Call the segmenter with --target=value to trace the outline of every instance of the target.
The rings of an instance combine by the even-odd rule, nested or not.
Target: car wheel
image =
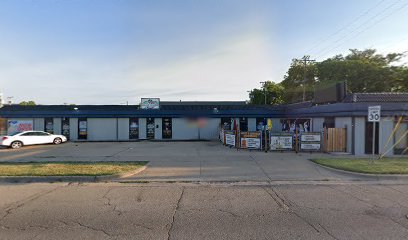
[[[12,149],[18,149],[22,147],[23,145],[23,143],[19,141],[14,141],[16,142],[12,142],[10,146],[11,146]]]
[[[62,143],[62,139],[60,138],[55,138],[53,142],[55,144],[61,144]]]

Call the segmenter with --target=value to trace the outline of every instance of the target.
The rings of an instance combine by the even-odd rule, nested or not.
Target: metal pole
[[[373,122],[373,137],[372,150],[372,154],[374,158],[375,155],[375,146],[376,140],[375,142],[376,138],[376,122]]]

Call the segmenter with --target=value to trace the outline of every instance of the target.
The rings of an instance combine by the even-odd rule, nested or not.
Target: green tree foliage
[[[28,106],[33,106],[37,104],[33,101],[23,101],[19,103],[19,105]]]
[[[283,103],[284,88],[281,84],[277,84],[271,81],[266,81],[266,82],[261,89],[255,89],[251,90],[249,94],[250,102],[251,104],[262,105],[265,103],[265,94],[266,96],[266,103],[269,104],[279,104]]]
[[[335,83],[347,81],[348,88],[348,92],[404,92],[408,91],[408,67],[403,65],[398,65],[398,61],[404,56],[400,53],[392,53],[385,55],[379,54],[373,49],[367,49],[362,51],[352,48],[347,56],[337,55],[318,63],[308,63],[305,68],[303,61],[294,59],[281,84],[287,90],[283,98],[285,102],[298,102],[302,100],[303,90],[303,83],[306,91],[306,100],[312,100],[315,88],[324,87]],[[306,81],[304,81],[304,74],[306,70]]]

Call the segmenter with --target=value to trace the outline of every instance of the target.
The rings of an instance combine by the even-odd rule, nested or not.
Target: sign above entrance
[[[381,112],[381,106],[369,106],[368,109],[368,121],[371,122],[380,122]]]
[[[160,109],[160,99],[158,98],[141,98],[141,102],[140,107],[142,109]]]

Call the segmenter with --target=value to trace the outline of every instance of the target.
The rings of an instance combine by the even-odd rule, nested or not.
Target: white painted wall
[[[354,147],[355,155],[359,156],[364,155],[365,155],[365,121],[366,121],[365,117],[356,117],[355,120],[355,126]]]
[[[155,139],[162,139],[162,118],[155,118]]]
[[[248,118],[248,130],[251,131],[256,131],[256,118]]]
[[[325,119],[323,118],[312,118],[312,126],[311,131],[316,132],[323,132],[323,124]]]
[[[53,130],[54,134],[61,134],[62,123],[62,119],[60,118],[53,118]]]
[[[182,118],[173,118],[172,123],[172,132],[173,138],[171,139],[178,140],[183,140],[198,139],[198,128],[189,124],[186,119]]]
[[[71,118],[69,119],[70,123],[70,140],[78,140],[78,118]]]
[[[146,118],[139,118],[139,139],[146,139]]]
[[[117,119],[115,118],[89,118],[87,119],[88,123],[88,140],[106,141],[107,140],[117,140]]]
[[[118,118],[118,140],[129,140],[129,118]]]
[[[352,149],[352,118],[350,117],[335,117],[335,127],[338,128],[347,128],[347,147],[346,151],[350,153],[351,153]]]
[[[388,139],[394,128],[394,119],[391,117],[382,117],[380,123],[378,124],[377,122],[377,128],[379,125],[379,154],[383,153],[389,149],[394,143],[394,137],[390,137],[392,138],[385,149],[385,143],[386,145]],[[386,155],[386,156],[390,156],[394,155],[394,151],[390,150]]]
[[[32,130],[39,131],[44,131],[44,118],[34,118],[33,127],[34,129]]]
[[[218,139],[221,120],[220,118],[211,118],[207,120],[209,121],[208,122],[206,126],[200,129],[200,139],[207,140],[209,140]]]

